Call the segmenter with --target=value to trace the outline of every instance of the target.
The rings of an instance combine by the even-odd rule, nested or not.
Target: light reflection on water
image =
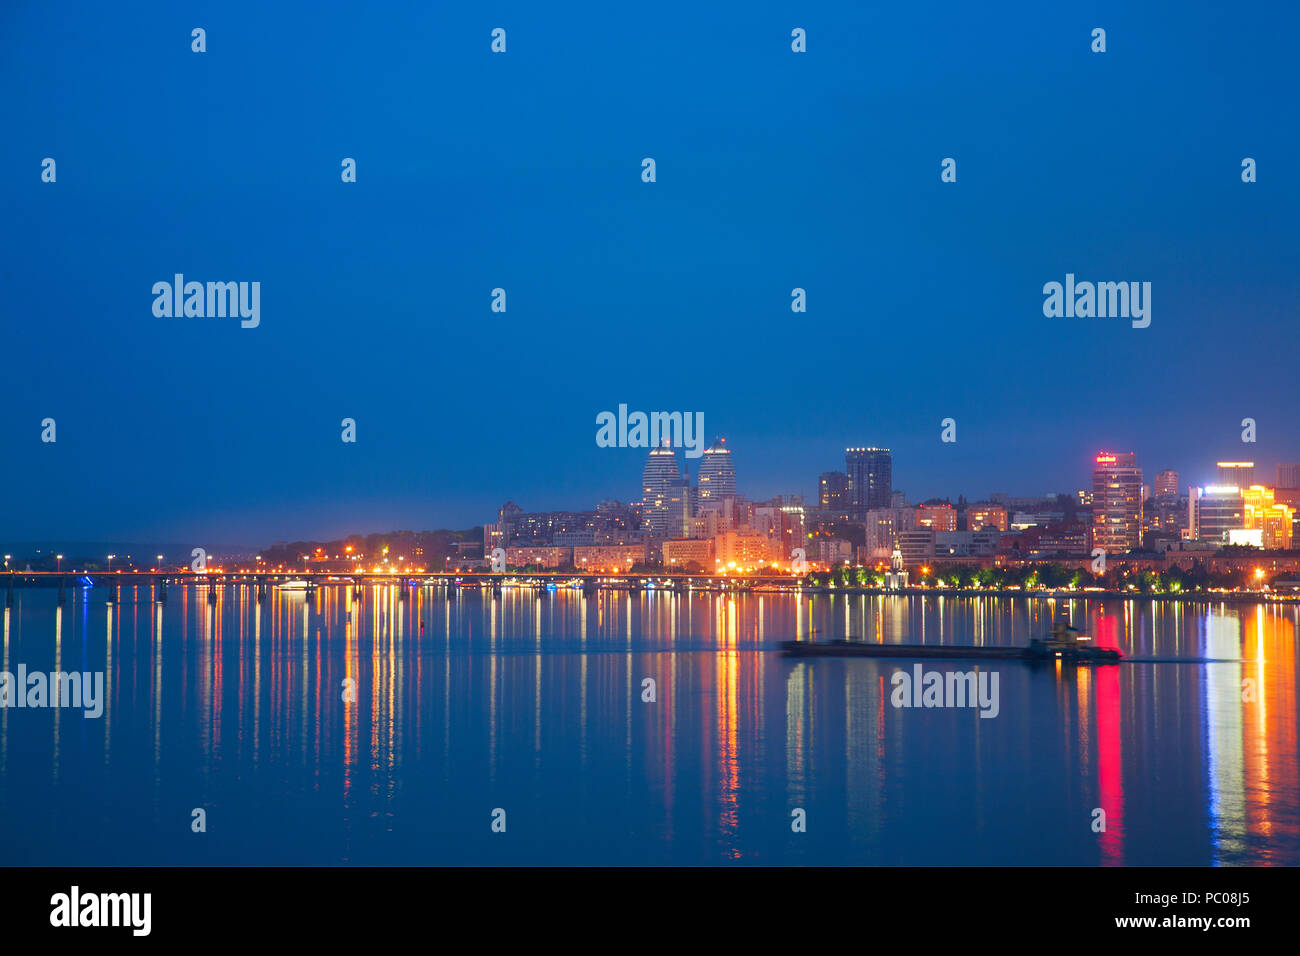
[[[371,586],[298,594],[272,591],[263,605],[248,588],[172,589],[164,606],[142,588],[107,606],[104,591],[78,592],[60,609],[53,591],[27,590],[4,616],[2,670],[104,670],[109,688],[102,717],[87,721],[74,709],[0,709],[0,844],[5,862],[22,864],[429,863],[689,864],[725,862],[843,864],[1224,864],[1300,862],[1295,607],[981,598],[547,591],[452,591]],[[897,709],[889,702],[895,662],[862,660],[790,661],[767,649],[789,636],[1008,645],[1044,633],[1060,612],[1103,643],[1136,657],[1217,659],[1220,663],[1132,663],[1092,670],[986,661],[1000,675],[1000,714],[982,720],[973,709]],[[207,809],[207,833],[191,833],[191,810]],[[793,809],[807,811],[807,833],[791,832]],[[495,807],[507,811],[506,833],[489,828]],[[972,669],[959,662],[926,662],[929,670]],[[1105,832],[1094,832],[1095,809],[1105,810]],[[655,681],[656,701],[645,702],[646,677]]]

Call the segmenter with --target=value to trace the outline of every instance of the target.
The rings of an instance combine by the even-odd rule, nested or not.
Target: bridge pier
[[[5,607],[12,608],[15,602],[14,579],[14,574],[10,571],[8,578]]]
[[[109,605],[114,605],[119,602],[118,587],[115,583],[110,583],[108,587],[108,596],[106,602]]]
[[[167,600],[167,594],[166,589],[167,585],[166,578],[162,576],[158,576],[155,580],[156,592],[156,603],[165,604]]]
[[[409,584],[406,578],[399,578],[399,602],[405,602],[407,599],[407,592]]]
[[[61,576],[59,579],[58,605],[63,607],[66,603],[66,578]]]

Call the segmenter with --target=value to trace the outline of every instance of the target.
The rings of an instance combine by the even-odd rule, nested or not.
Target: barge
[[[886,644],[852,640],[812,641],[783,641],[780,646],[786,657],[856,657],[885,659],[938,660],[979,659],[1035,662],[1058,660],[1079,664],[1115,664],[1123,658],[1123,653],[1116,648],[1097,647],[1085,639],[1063,640],[1032,638],[1027,646],[989,646],[921,644]]]

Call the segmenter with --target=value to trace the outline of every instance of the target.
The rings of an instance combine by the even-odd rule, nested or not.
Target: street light
[[[63,554],[57,554],[56,557],[57,561],[56,570],[61,572],[61,561],[63,558]]]
[[[8,568],[9,562],[12,556],[8,554],[4,554],[4,561],[5,569],[7,572]]]
[[[107,555],[108,563],[108,572],[111,573],[111,562],[115,556],[114,554]]]
[[[158,564],[157,570],[161,571],[161,563],[164,557],[161,553],[156,556]]]

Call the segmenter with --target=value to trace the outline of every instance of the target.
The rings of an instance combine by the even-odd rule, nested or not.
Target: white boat
[[[310,584],[306,580],[296,579],[292,579],[276,585],[276,590],[302,591],[306,590]]]

